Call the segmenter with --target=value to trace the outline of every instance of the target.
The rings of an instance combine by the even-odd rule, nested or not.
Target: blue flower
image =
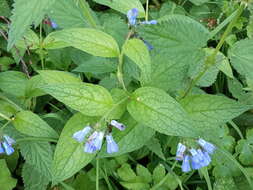
[[[124,126],[123,124],[116,121],[117,120],[112,120],[110,124],[115,127],[121,131],[125,130],[126,126],[125,128],[125,124]]]
[[[130,26],[135,26],[136,25],[136,21],[138,14],[138,9],[136,8],[134,8],[130,10],[127,12],[128,23],[129,21]]]
[[[7,135],[2,136],[4,137],[4,139],[9,145],[13,145],[16,141]]]
[[[145,40],[143,40],[144,43],[147,47],[149,51],[153,50],[154,48],[150,43]]]
[[[179,161],[183,160],[185,151],[186,151],[186,146],[180,143],[178,143],[176,155],[176,160],[181,160]]]
[[[183,159],[182,167],[181,167],[183,172],[187,172],[191,171],[190,160],[190,156],[189,155],[185,155]]]
[[[56,24],[55,22],[51,20],[51,27],[55,29],[58,28],[57,22]]]
[[[90,126],[87,126],[85,127],[81,130],[74,133],[72,137],[77,141],[80,142],[84,141],[85,136],[90,132],[91,128]]]
[[[104,135],[104,132],[101,132],[95,131],[88,139],[85,145],[84,150],[85,152],[90,153],[94,153],[96,151],[101,149],[103,139]]]
[[[197,170],[198,169],[202,168],[203,167],[201,162],[202,160],[201,154],[200,156],[196,149],[190,149],[190,152],[192,156],[191,155],[191,160],[192,168]]]
[[[2,143],[0,143],[0,154],[3,154],[5,151],[2,145]]]
[[[142,24],[152,25],[156,25],[158,23],[157,20],[152,20],[148,21],[144,21],[140,22]]]
[[[7,155],[11,155],[14,151],[14,148],[9,144],[8,144],[5,140],[2,144],[4,148]]]
[[[216,147],[212,144],[200,138],[197,142],[198,142],[198,143],[204,150],[210,154],[213,154],[214,150],[215,152]]]
[[[110,154],[117,152],[118,152],[119,149],[117,144],[114,140],[111,134],[111,133],[108,135],[106,135],[107,147],[107,153]]]
[[[208,166],[210,164],[211,160],[209,156],[207,152],[204,153],[207,153],[207,155],[203,153],[201,149],[198,149],[197,152],[198,152],[201,163],[201,166],[204,167]],[[208,155],[208,157],[206,156]]]

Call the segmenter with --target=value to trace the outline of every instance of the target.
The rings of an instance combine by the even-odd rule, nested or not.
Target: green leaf
[[[137,123],[137,122],[133,120],[131,116],[129,114],[125,114],[123,118],[124,118],[121,122],[125,124],[127,128],[123,131],[118,131],[117,129],[113,129],[113,135],[114,139],[118,145],[119,146],[119,150],[117,153],[109,154],[106,153],[106,145],[104,145],[100,154],[98,155],[101,157],[112,157],[122,155],[133,151],[138,149],[142,147],[154,136],[155,132],[153,129],[149,128]],[[145,133],[143,132],[145,129]]]
[[[252,148],[253,142],[253,130],[251,129],[247,131],[247,135],[246,139],[241,139],[238,143],[236,147],[236,152],[239,153],[239,159],[242,164],[247,165],[251,165],[253,162],[253,152]]]
[[[7,1],[5,0],[1,0],[0,5],[0,16],[10,17],[9,16],[11,15],[11,11]]]
[[[253,59],[253,53],[252,55],[253,49],[253,40],[251,39],[245,39],[247,40],[242,40],[235,43],[229,51],[229,57],[231,61],[232,65],[240,74],[244,75],[250,79],[252,80],[253,78],[253,73],[251,72],[253,69],[253,63],[252,65]]]
[[[155,153],[157,156],[164,160],[166,160],[163,152],[162,149],[160,142],[157,138],[152,138],[146,145],[148,149]]]
[[[10,50],[17,41],[22,38],[22,37],[25,33],[27,29],[29,29],[30,25],[33,24],[36,26],[41,22],[47,12],[48,8],[54,5],[55,0],[42,0],[44,1],[38,0],[30,0],[28,4],[26,0],[15,0],[14,4],[14,8],[12,12],[13,14],[11,18],[11,24],[9,33],[8,44],[8,50]]]
[[[44,181],[50,182],[52,176],[51,173],[52,160],[53,156],[53,152],[51,146],[48,142],[37,142],[28,141],[20,143],[19,144],[20,148],[22,156],[23,156],[26,162],[26,164],[30,164],[28,166],[33,168],[33,170],[29,172],[36,172],[40,177]]]
[[[148,169],[143,166],[139,164],[137,164],[136,168],[136,172],[138,176],[143,177],[145,182],[147,183],[151,183],[152,181],[152,176]]]
[[[36,75],[32,77],[31,77],[28,82],[27,82],[25,91],[25,95],[27,98],[31,98],[44,95],[46,94],[40,89],[39,90],[39,86],[43,85],[45,84],[40,75]]]
[[[135,179],[136,177],[136,175],[134,171],[132,170],[130,165],[126,163],[122,165],[117,171],[118,174],[120,178],[124,181],[130,181]]]
[[[232,177],[227,177],[225,178],[217,178],[214,184],[214,188],[212,189],[217,190],[238,190],[238,189]]]
[[[52,49],[71,46],[86,52],[95,56],[106,57],[117,57],[119,54],[119,48],[117,42],[109,35],[99,30],[87,28],[72,28],[70,29],[66,29],[59,31],[54,32],[49,34],[45,40],[44,43],[44,48],[48,49]],[[57,45],[60,44],[60,46]]]
[[[195,95],[189,96],[182,100],[181,104],[189,114],[193,120],[203,125],[205,124],[209,125],[216,124],[222,124],[227,122],[238,116],[249,109],[250,107],[223,96],[212,95],[208,95],[202,94],[204,95]]]
[[[11,174],[4,159],[1,159],[0,162],[0,178],[1,190],[11,190],[16,187],[17,180],[11,177]]]
[[[209,31],[202,25],[194,20],[188,17],[181,15],[169,15],[162,20],[159,24],[150,26],[146,25],[139,27],[139,35],[148,42],[153,45],[155,54],[159,54],[167,57],[167,59],[177,63],[188,65],[194,65],[205,56],[205,52],[201,49],[206,46],[209,35]]]
[[[130,9],[137,8],[139,12],[139,16],[142,17],[146,16],[145,15],[145,12],[143,7],[139,0],[127,0],[129,1],[121,0],[116,0],[118,1],[112,0],[93,0],[96,2],[100,4],[105,5],[120,12],[124,14],[128,14],[127,13]]]
[[[16,71],[8,71],[0,73],[0,86],[1,90],[2,90],[7,93],[11,94],[15,96],[22,97],[24,97],[25,93],[26,83],[28,80],[28,78],[23,73]]]
[[[32,112],[28,111],[21,111],[16,115],[14,121],[13,119],[13,124],[18,131],[22,133],[30,136],[39,137],[58,138],[58,134],[44,121],[37,115]]]
[[[153,174],[154,185],[155,184],[157,184],[165,177],[166,173],[164,166],[161,164],[160,164],[154,169]]]
[[[86,27],[89,25],[88,24],[85,19],[85,18],[82,13],[82,10],[78,7],[76,2],[73,0],[59,0],[61,1],[56,1],[54,4],[54,6],[51,6],[48,12],[49,12],[49,16],[51,20],[55,22],[61,28],[69,28],[82,27]]]
[[[150,87],[144,87],[136,90],[132,95],[131,100],[127,108],[129,112],[135,120],[161,133],[168,135],[180,136],[185,137],[195,137],[199,135],[199,130],[193,126],[191,120],[183,109],[178,102],[177,102],[165,92],[162,90]]]
[[[65,104],[71,108],[81,112],[86,115],[91,116],[97,116],[102,115],[107,112],[111,109],[113,105],[113,101],[111,96],[109,92],[104,88],[100,86],[91,84],[80,83],[74,83],[70,84],[58,83],[60,84],[55,84],[43,86],[40,88],[42,89],[46,92]]]
[[[53,70],[40,70],[42,71],[38,71],[43,80],[46,84],[51,84],[74,83],[80,83],[81,81],[81,79],[72,74],[68,72],[59,71]]]
[[[48,178],[42,175],[31,165],[27,163],[25,163],[22,170],[22,177],[24,182],[25,190],[44,190],[46,189],[49,182]]]
[[[141,70],[141,78],[142,76],[141,82],[143,83],[147,83],[150,81],[151,71],[151,61],[150,57],[149,52],[145,44],[141,40],[137,39],[131,39],[127,41],[127,42],[123,47],[123,53],[126,55],[133,61],[138,65]]]
[[[198,6],[203,4],[207,2],[209,2],[209,0],[190,0],[192,3]]]
[[[152,57],[152,71],[151,80],[149,84],[151,86],[155,87],[160,88],[166,91],[174,92],[180,89],[184,86],[185,82],[185,80],[187,77],[188,66],[181,62],[174,62],[170,60],[164,55],[159,54],[157,55]]]
[[[38,36],[33,30],[29,29],[30,30],[27,30],[22,39],[18,40],[16,44],[16,47],[23,49],[27,49],[28,46],[30,50],[38,49],[40,46],[40,40]]]
[[[52,171],[53,171],[53,182],[55,183],[60,182],[72,176],[73,175],[86,165],[94,158],[95,154],[89,154],[84,152],[84,145],[74,140],[72,137],[75,132],[82,129],[84,126],[94,124],[97,120],[97,118],[92,117],[88,117],[79,113],[75,115],[67,122],[67,123],[64,128],[57,144],[54,156]]]

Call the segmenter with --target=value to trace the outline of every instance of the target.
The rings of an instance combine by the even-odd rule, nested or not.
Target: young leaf
[[[151,62],[149,52],[143,41],[142,41],[138,39],[131,39],[127,41],[127,42],[123,47],[123,53],[126,55],[133,61],[138,65],[141,70],[142,79],[141,80],[142,83],[147,83],[150,81],[151,71]]]
[[[77,131],[82,129],[87,125],[95,123],[97,119],[97,118],[85,116],[79,113],[75,115],[67,122],[62,132],[56,147],[55,153],[54,155],[52,171],[53,171],[53,182],[55,183],[60,182],[72,176],[73,175],[86,165],[94,158],[95,154],[89,154],[84,152],[84,148],[83,144],[78,142],[72,138],[73,134]]]
[[[60,83],[58,84],[46,85],[41,87],[44,91],[51,95],[71,108],[81,112],[86,115],[91,116],[97,116],[102,115],[107,112],[111,109],[113,105],[113,101],[111,96],[109,92],[104,88],[100,86],[91,84],[80,83],[76,83],[68,84]]]
[[[208,95],[207,94],[203,95],[197,95],[189,96],[182,100],[181,104],[189,114],[194,121],[204,124],[220,124],[225,123],[238,116],[249,109],[250,107],[223,96],[212,95]]]
[[[16,187],[17,180],[11,177],[11,174],[9,170],[5,160],[3,159],[1,159],[0,162],[0,178],[1,190],[11,190]]]
[[[22,133],[30,136],[39,137],[58,138],[58,134],[44,121],[37,115],[32,112],[28,111],[20,111],[15,117],[13,124],[18,131]]]
[[[44,48],[53,49],[63,47],[71,46],[86,52],[95,56],[106,57],[117,57],[119,54],[119,48],[117,42],[109,35],[99,30],[87,28],[72,28],[70,29],[66,29],[59,31],[54,32],[49,34],[45,40],[44,43]],[[60,46],[57,45],[60,44]]]
[[[140,1],[138,0],[127,0],[129,1],[121,0],[116,0],[118,1],[112,0],[93,0],[96,2],[100,4],[105,5],[114,9],[121,12],[121,13],[126,14],[130,9],[137,8],[139,12],[139,16],[142,17],[146,16],[145,15],[145,12],[143,7]]]
[[[165,92],[162,90],[150,87],[144,87],[136,90],[132,95],[131,100],[127,108],[132,117],[137,121],[161,133],[168,135],[180,136],[185,137],[195,137],[199,135],[199,130],[193,126],[191,121],[187,114],[183,109],[178,102],[177,102]]]
[[[13,14],[11,18],[11,24],[9,33],[8,44],[8,50],[10,50],[17,41],[22,38],[26,31],[30,26],[32,23],[36,26],[39,24],[44,17],[47,12],[49,7],[50,7],[54,4],[55,0],[42,0],[44,1],[38,0],[30,0],[28,4],[26,0],[15,0],[14,4],[14,8],[12,12]]]
[[[239,41],[233,45],[233,46],[229,51],[229,57],[231,61],[232,65],[240,74],[244,75],[250,79],[253,79],[253,72],[252,74],[253,67],[253,63],[252,65],[253,59],[253,53],[252,55],[253,49],[253,40],[251,39],[245,39],[247,40],[243,40]]]

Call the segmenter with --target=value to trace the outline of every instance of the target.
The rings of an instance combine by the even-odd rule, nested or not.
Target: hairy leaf
[[[161,133],[168,135],[180,136],[185,137],[194,137],[199,135],[198,129],[193,127],[191,121],[187,114],[183,109],[178,102],[177,102],[165,92],[162,90],[150,87],[144,87],[136,90],[133,94],[127,108],[132,117],[137,121]]]
[[[55,183],[60,182],[72,176],[73,175],[86,165],[94,158],[95,154],[93,154],[85,153],[83,144],[78,142],[72,138],[73,134],[77,131],[85,127],[83,126],[94,124],[97,120],[97,118],[92,117],[88,117],[79,113],[75,115],[67,122],[67,123],[64,128],[57,144],[54,156],[53,165],[53,182]]]
[[[49,34],[45,40],[44,42],[45,46],[43,47],[50,49],[55,49],[63,47],[71,46],[86,52],[95,56],[108,57],[117,57],[119,54],[119,48],[116,41],[109,35],[99,30],[87,28],[72,28],[70,29],[66,29],[59,31],[54,32]]]

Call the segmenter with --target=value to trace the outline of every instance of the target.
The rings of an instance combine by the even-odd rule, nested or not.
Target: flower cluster
[[[136,20],[138,16],[139,12],[137,8],[132,8],[134,9],[130,9],[127,13],[128,22],[130,26],[136,26],[137,24],[137,20]],[[152,24],[154,25],[158,23],[157,20],[152,20],[148,21],[143,21],[139,23],[141,24],[153,25]]]
[[[0,143],[0,154],[2,154],[7,153],[5,154],[10,155],[14,152],[14,148],[12,146],[15,142],[16,141],[7,135],[3,135],[3,138],[1,142]]]
[[[107,153],[111,154],[117,152],[118,152],[119,149],[117,144],[114,140],[112,135],[111,132],[108,132],[105,136],[105,132],[101,131],[97,131],[95,130],[88,138],[85,144],[84,148],[84,152],[89,153],[93,153],[96,151],[101,149],[104,136],[106,137],[107,147]],[[88,133],[89,133],[93,130],[90,126],[86,126],[81,130],[74,133],[73,136],[74,139],[79,142],[83,142]],[[112,120],[110,123],[110,125],[122,131],[126,128],[125,127],[122,123],[117,122],[116,120]]]
[[[188,172],[192,170],[190,169],[196,170],[200,169],[200,168],[208,166],[210,164],[211,160],[210,154],[213,154],[216,148],[214,145],[202,139],[200,139],[196,142],[200,145],[200,148],[196,149],[192,148],[191,149],[187,149],[187,148],[184,144],[180,143],[178,144],[176,156],[176,160],[178,160],[183,161],[182,166],[182,171],[184,172]]]

